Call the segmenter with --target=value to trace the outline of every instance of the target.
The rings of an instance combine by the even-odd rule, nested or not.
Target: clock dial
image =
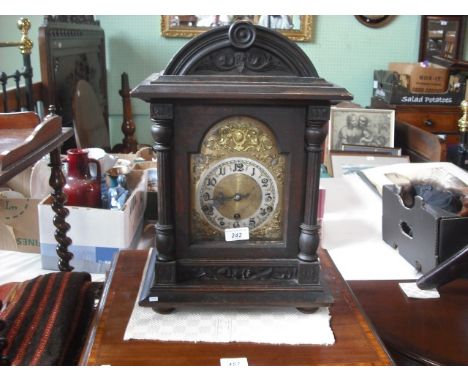
[[[214,228],[218,230],[223,230],[227,228],[248,227],[253,231],[259,228],[273,216],[278,204],[278,190],[274,177],[266,167],[253,159],[242,157],[233,157],[219,161],[206,171],[200,178],[197,191],[197,207],[202,217]]]
[[[283,202],[286,159],[279,151],[276,139],[269,127],[261,121],[247,116],[231,116],[217,122],[211,127],[203,139],[200,152],[191,155],[191,201],[192,205],[191,224],[191,237],[194,242],[224,240],[224,230],[228,228],[249,227],[251,240],[260,241],[281,241],[283,237]]]

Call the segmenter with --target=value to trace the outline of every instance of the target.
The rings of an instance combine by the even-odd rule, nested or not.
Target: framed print
[[[331,107],[330,124],[328,145],[328,150],[341,151],[344,144],[383,147],[394,147],[394,124],[395,114],[394,110],[380,109],[344,108]]]
[[[409,163],[409,156],[396,156],[381,154],[375,154],[355,153],[339,151],[331,151],[330,153],[332,174],[333,177],[340,177],[370,168],[386,165],[404,163]]]
[[[401,148],[388,147],[382,146],[383,147],[371,146],[360,145],[348,144],[342,144],[342,151],[349,152],[372,153],[384,155],[390,155],[397,156],[401,155]]]
[[[465,29],[465,20],[466,16],[458,15],[437,16],[422,16],[421,25],[419,55],[419,61],[429,60],[435,56],[450,59],[461,59],[463,54],[464,37]]]
[[[313,16],[309,15],[163,15],[161,18],[161,34],[165,37],[190,38],[198,35],[207,30],[218,26],[229,25],[238,20],[247,20],[257,25],[261,25],[278,32],[295,41],[312,41],[313,20]]]

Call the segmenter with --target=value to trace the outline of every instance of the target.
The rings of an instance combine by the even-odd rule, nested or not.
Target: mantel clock
[[[181,305],[264,306],[291,306],[307,312],[330,304],[333,299],[320,275],[319,236],[317,221],[318,192],[322,144],[326,136],[330,106],[353,97],[344,89],[336,86],[319,77],[312,63],[297,45],[276,32],[245,22],[239,22],[230,26],[211,30],[193,39],[177,53],[162,73],[153,74],[134,89],[132,95],[150,103],[153,137],[158,169],[158,218],[155,247],[147,265],[141,290],[140,303],[162,313]]]

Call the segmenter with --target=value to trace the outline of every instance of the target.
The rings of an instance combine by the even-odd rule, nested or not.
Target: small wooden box
[[[411,208],[407,208],[398,194],[398,187],[386,184],[383,188],[383,203],[382,236],[386,243],[399,250],[400,255],[413,265],[422,273],[426,273],[464,247],[467,243],[468,219],[427,204],[417,195],[415,199],[415,205]]]

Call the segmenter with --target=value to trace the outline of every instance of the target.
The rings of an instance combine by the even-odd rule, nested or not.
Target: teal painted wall
[[[299,44],[313,62],[320,76],[349,90],[355,96],[355,102],[368,107],[372,93],[373,77],[373,69],[385,69],[389,62],[415,62],[418,56],[419,42],[420,16],[398,16],[386,27],[379,29],[368,28],[359,23],[353,16],[325,16],[314,16],[314,33],[313,41]],[[109,108],[111,132],[111,140],[113,144],[121,142],[122,104],[119,94],[121,73],[125,71],[129,74],[130,87],[133,87],[152,73],[161,71],[172,57],[188,40],[176,38],[163,38],[160,34],[160,16],[96,16],[105,32],[108,75]],[[142,101],[134,99],[132,103],[139,143],[151,143],[149,112],[148,106]],[[0,16],[0,40],[17,40],[19,33],[15,26],[18,16]],[[42,22],[42,16],[30,16],[33,23],[32,39],[37,42],[37,30]],[[13,62],[19,58],[16,54],[0,57],[0,68],[6,61],[7,67],[16,68]],[[33,54],[33,60],[35,81],[40,79],[37,43]]]

